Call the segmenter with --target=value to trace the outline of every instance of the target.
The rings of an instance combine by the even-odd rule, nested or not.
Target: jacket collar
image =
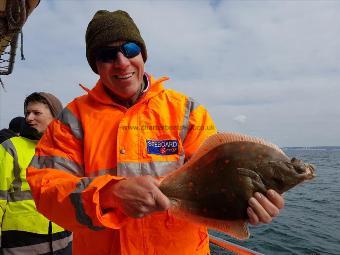
[[[163,82],[169,79],[168,77],[163,77],[156,80],[155,81],[154,77],[146,73],[145,72],[146,79],[148,83],[148,84],[142,93],[141,97],[137,100],[136,104],[139,104],[144,102],[164,91]],[[90,98],[102,104],[109,105],[113,105],[123,107],[116,102],[115,101],[110,95],[108,95],[104,88],[104,86],[100,78],[93,89],[88,91],[88,94]]]

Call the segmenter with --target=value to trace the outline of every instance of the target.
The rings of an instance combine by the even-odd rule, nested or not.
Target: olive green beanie
[[[142,51],[142,55],[144,62],[147,60],[147,52],[144,40],[141,36],[139,30],[133,20],[126,11],[119,10],[111,12],[106,10],[98,10],[88,25],[85,38],[86,42],[86,56],[89,64],[93,71],[98,74],[98,71],[96,65],[96,61],[94,55],[94,50],[97,48],[106,46],[110,43],[117,41],[128,41],[137,43],[141,47]]]

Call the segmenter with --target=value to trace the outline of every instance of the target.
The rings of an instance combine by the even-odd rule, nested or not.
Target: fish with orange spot
[[[294,158],[290,159],[279,147],[256,137],[235,133],[218,133],[208,138],[188,162],[162,180],[160,187],[161,191],[170,199],[171,203],[170,211],[174,216],[186,219],[226,233],[238,239],[247,239],[249,235],[247,220],[248,199],[256,192],[266,193],[267,189],[273,189],[281,194],[306,180],[315,178],[315,166]]]

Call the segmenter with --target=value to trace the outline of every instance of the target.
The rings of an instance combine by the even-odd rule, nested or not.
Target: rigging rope
[[[5,18],[8,24],[2,22],[2,30],[0,36],[1,47],[0,56],[0,64],[9,63],[6,65],[0,66],[0,75],[9,75],[12,71],[15,60],[15,56],[17,47],[18,36],[19,32],[21,36],[21,59],[25,60],[23,52],[23,37],[22,28],[27,18],[26,0],[10,0],[6,2],[6,7]],[[0,83],[4,90],[4,85],[0,76]],[[8,59],[4,58],[9,55]]]

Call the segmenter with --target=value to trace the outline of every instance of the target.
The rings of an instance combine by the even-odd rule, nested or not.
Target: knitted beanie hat
[[[51,112],[54,118],[55,118],[59,115],[63,108],[62,104],[58,98],[53,95],[49,93],[43,92],[39,92],[40,96],[42,96],[47,102]]]
[[[28,104],[28,103],[38,101],[36,102],[40,102],[42,98],[43,99],[45,100],[50,110],[53,117],[56,118],[61,112],[63,108],[62,104],[58,98],[53,95],[49,93],[43,92],[35,92],[25,98],[24,107],[24,111],[26,115],[26,111]]]
[[[96,65],[96,60],[94,56],[94,50],[97,48],[106,46],[110,43],[117,41],[128,41],[137,43],[141,48],[142,57],[145,63],[147,59],[147,52],[144,40],[141,36],[138,28],[132,19],[127,12],[120,10],[115,11],[111,12],[106,10],[98,10],[88,25],[85,38],[86,42],[86,56],[89,64],[93,71],[98,74],[98,71]]]

